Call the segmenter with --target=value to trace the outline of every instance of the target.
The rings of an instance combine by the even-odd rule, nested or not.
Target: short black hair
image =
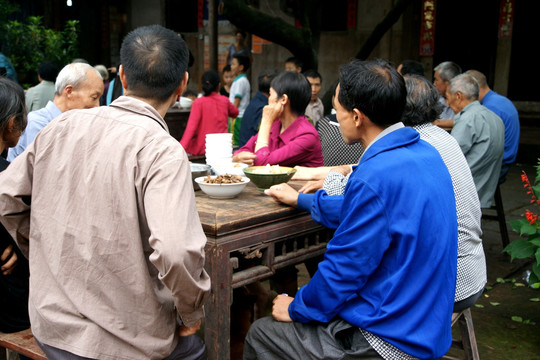
[[[375,59],[377,60],[365,61],[354,60],[347,64],[340,66],[339,73],[339,80],[340,90],[338,96],[338,101],[346,110],[351,111],[356,108],[363,113],[375,124],[382,127],[386,127],[401,121],[402,116],[406,100],[406,91],[404,79],[397,71],[397,70],[386,61],[381,59]]]
[[[58,67],[54,63],[50,62],[44,62],[38,65],[38,73],[40,77],[44,80],[52,82],[55,82],[59,71]]]
[[[268,94],[270,89],[271,83],[272,81],[278,73],[274,70],[264,70],[259,74],[258,79],[258,90],[263,93]]]
[[[143,98],[154,99],[161,101],[167,100],[179,86],[183,80],[188,67],[189,51],[183,39],[176,33],[159,25],[151,25],[134,29],[125,38],[122,44],[120,52],[128,89],[135,95]]]
[[[182,96],[184,97],[193,96],[197,97],[198,95],[198,93],[191,89],[187,89],[183,92]]]
[[[297,58],[293,56],[294,57],[290,57],[285,60],[285,63],[290,63],[288,62],[294,63],[296,67],[304,68],[303,67],[303,62],[301,61]]]
[[[233,55],[233,58],[236,58],[239,64],[239,65],[243,65],[243,71],[246,73],[250,66],[250,60],[248,56],[243,55],[239,53],[237,53]]]
[[[413,60],[405,60],[401,63],[402,67],[401,72],[402,76],[404,76],[408,74],[414,74],[422,76],[424,76],[425,72],[424,65],[421,63],[417,61]]]
[[[4,129],[11,118],[15,117],[15,124],[18,130],[23,131],[26,127],[27,121],[27,117],[25,101],[25,96],[23,88],[18,84],[10,79],[5,77],[0,77],[0,130]]]
[[[285,94],[288,96],[292,113],[299,115],[303,115],[307,106],[311,99],[311,85],[303,74],[293,71],[287,71],[279,74],[272,80],[271,87],[276,91],[278,98]]]
[[[231,66],[228,64],[224,66],[222,70],[222,73],[229,72],[231,71]]]
[[[308,69],[303,73],[306,78],[309,77],[316,79],[319,78],[321,81],[322,84],[322,77],[316,70],[312,69]]]

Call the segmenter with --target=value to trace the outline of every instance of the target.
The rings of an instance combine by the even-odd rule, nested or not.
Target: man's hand
[[[190,336],[194,334],[199,330],[201,326],[202,320],[199,320],[196,324],[190,327],[186,327],[185,325],[181,325],[179,329],[179,336],[183,337]]]
[[[7,275],[11,274],[16,267],[18,263],[18,258],[16,253],[13,249],[13,245],[9,245],[2,253],[0,257],[0,262],[2,262],[7,261],[1,266],[1,270],[3,275]]]
[[[293,175],[292,180],[324,180],[324,179],[330,170],[330,167],[321,167],[313,168],[301,166],[295,166],[294,168],[298,171]]]
[[[239,162],[247,164],[251,166],[254,164],[254,161],[257,157],[257,155],[253,153],[247,151],[243,151],[233,156],[232,160],[234,161],[232,162]]]
[[[273,301],[273,305],[272,314],[273,318],[277,321],[284,322],[293,322],[289,315],[288,309],[290,304],[295,298],[284,295],[278,295]]]
[[[322,180],[310,181],[306,183],[303,187],[299,189],[299,193],[308,193],[315,192],[318,190],[323,188],[324,180],[325,179]]]
[[[278,185],[274,185],[264,191],[266,195],[272,196],[276,202],[281,202],[290,206],[297,207],[298,192],[293,188],[285,183],[283,183]]]
[[[330,171],[334,172],[338,172],[342,174],[343,176],[347,176],[348,174],[352,172],[352,166],[350,165],[340,165],[342,166],[332,167]]]

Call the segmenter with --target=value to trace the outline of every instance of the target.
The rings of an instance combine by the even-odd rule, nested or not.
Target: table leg
[[[207,359],[228,360],[230,356],[230,307],[232,300],[232,272],[228,252],[219,247],[213,246],[206,251],[206,269],[211,279],[211,294],[205,304],[205,342],[207,349]]]

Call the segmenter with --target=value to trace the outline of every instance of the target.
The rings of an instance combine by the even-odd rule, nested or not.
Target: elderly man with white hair
[[[504,124],[500,117],[490,110],[479,103],[478,99],[479,93],[478,83],[474,77],[468,74],[462,74],[452,78],[446,92],[446,99],[448,104],[456,114],[451,134],[458,142],[470,167],[482,208],[490,207],[497,186],[503,158],[505,129]]]
[[[104,90],[104,86],[102,78],[98,71],[88,64],[82,63],[73,63],[67,65],[61,70],[56,79],[55,86],[55,95],[53,101],[49,101],[45,107],[36,111],[28,113],[28,124],[15,147],[9,149],[7,160],[11,162],[26,149],[29,144],[32,143],[37,134],[51,121],[62,113],[69,110],[91,108],[99,106],[99,100]]]

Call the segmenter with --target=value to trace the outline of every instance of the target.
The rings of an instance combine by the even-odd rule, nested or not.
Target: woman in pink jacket
[[[238,109],[230,102],[228,98],[218,93],[220,85],[220,76],[216,71],[208,70],[202,75],[202,88],[205,96],[196,99],[193,103],[187,125],[184,133],[180,142],[188,155],[205,155],[205,140],[206,134],[213,133],[228,133],[228,118],[238,116]]]
[[[258,134],[254,135],[245,145],[234,153],[233,161],[245,163],[251,165],[270,165],[318,167],[323,165],[323,160],[320,139],[317,131],[304,115],[305,110],[311,98],[311,87],[304,75],[294,72],[283,72],[274,78],[271,84],[268,105],[264,107]]]

